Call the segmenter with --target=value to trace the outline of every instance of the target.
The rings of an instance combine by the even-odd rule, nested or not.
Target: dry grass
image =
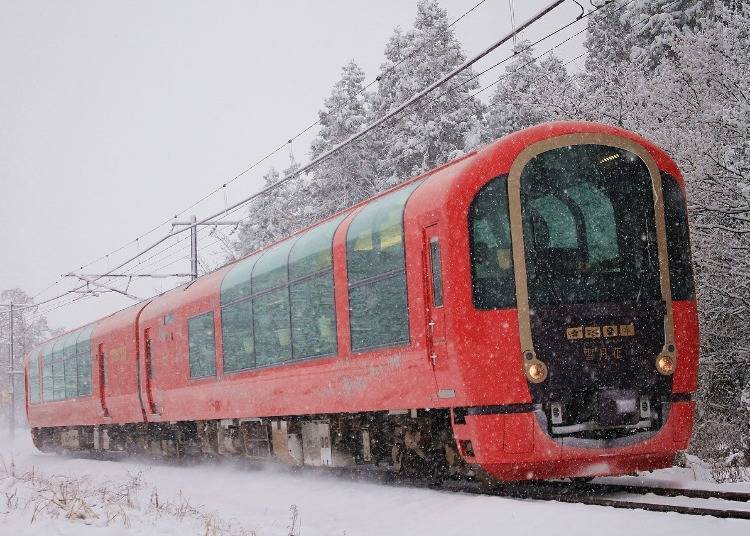
[[[35,468],[27,471],[19,471],[12,457],[9,461],[0,456],[0,486],[3,490],[0,499],[0,508],[7,513],[20,510],[30,513],[30,520],[32,524],[41,518],[61,519],[88,524],[131,526],[132,519],[145,520],[153,524],[164,518],[189,525],[194,529],[185,532],[205,536],[254,536],[256,532],[246,529],[236,522],[223,519],[214,513],[204,511],[199,507],[192,505],[180,491],[177,499],[172,501],[161,498],[156,487],[151,489],[147,504],[141,504],[141,499],[145,499],[146,486],[141,473],[131,474],[123,481],[94,483],[87,476],[77,477],[66,475],[44,475]]]

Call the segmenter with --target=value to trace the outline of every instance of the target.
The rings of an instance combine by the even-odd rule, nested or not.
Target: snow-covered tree
[[[428,105],[418,104],[381,128],[368,139],[372,140],[371,148],[378,156],[378,178],[386,185],[395,184],[416,174],[445,162],[467,150],[467,140],[482,118],[482,104],[470,95],[478,86],[477,80],[470,80],[474,73],[468,68],[452,80],[447,87],[436,90],[445,94]],[[373,112],[375,117],[380,117],[460,65],[466,59],[459,42],[449,24],[446,11],[434,0],[420,0],[417,5],[417,16],[413,28],[405,32],[396,28],[385,49],[386,61],[381,65],[378,89],[373,99]]]
[[[237,240],[235,246],[237,257],[257,250],[289,234],[304,225],[299,216],[302,207],[299,203],[304,203],[299,193],[300,188],[299,179],[297,178],[278,185],[270,191],[255,198],[249,203],[247,221],[240,226]],[[272,187],[282,179],[281,175],[275,168],[271,168],[263,177],[263,189]],[[298,170],[300,166],[292,157],[290,165],[283,173],[283,177],[287,177]]]
[[[315,168],[313,179],[303,192],[309,206],[313,203],[316,215],[323,217],[372,195],[378,191],[375,175],[374,157],[367,140],[360,140],[323,161]],[[324,102],[324,109],[319,112],[321,127],[318,134],[311,144],[311,158],[316,158],[364,128],[368,120],[368,108],[367,95],[364,90],[365,73],[353,60],[343,67],[341,78],[335,83],[330,95]]]
[[[596,7],[602,7],[590,17],[585,45],[589,52],[586,64],[587,71],[592,74],[606,71],[623,62],[638,61],[650,72],[661,63],[662,59],[670,54],[674,40],[698,27],[700,20],[707,14],[714,4],[711,0],[638,0],[624,4],[606,0],[596,0],[591,3]]]
[[[38,307],[34,306],[31,298],[23,289],[16,288],[0,291],[0,303],[5,304],[13,303],[15,306],[13,316],[14,368],[21,371],[23,357],[36,345],[62,332],[50,328],[45,316],[39,314]],[[0,346],[3,350],[3,363],[2,370],[5,371],[10,353],[10,316],[8,307],[2,306],[0,310]],[[16,414],[21,415],[23,406],[23,382],[20,377],[15,377],[16,405]],[[0,379],[0,392],[4,397],[9,387],[9,374],[1,374]],[[2,405],[2,411],[6,411],[6,407]]]
[[[702,364],[695,446],[704,457],[741,448],[750,453],[750,374],[750,336],[746,328],[750,299],[750,144],[750,82],[746,74],[750,66],[750,7],[746,4],[727,7],[722,3],[700,2],[706,14],[698,23],[684,24],[680,33],[670,29],[667,54],[662,54],[656,69],[652,53],[632,53],[639,36],[624,35],[619,45],[630,52],[606,69],[599,68],[603,61],[589,62],[587,71],[582,78],[582,117],[617,124],[638,132],[665,148],[677,162],[685,176],[690,207],[693,259],[696,270],[702,340],[701,349]],[[695,3],[685,7],[686,14],[673,11],[682,4],[674,4],[666,16],[651,15],[657,20],[674,21],[694,20],[697,8]],[[607,45],[589,39],[590,54],[594,57]]]
[[[548,54],[541,62],[537,60],[532,49],[526,41],[521,41],[514,49],[515,54],[498,83],[488,107],[485,139],[491,140],[541,122],[554,120],[569,119],[576,117],[573,111],[579,99],[578,89],[559,58],[552,53]]]

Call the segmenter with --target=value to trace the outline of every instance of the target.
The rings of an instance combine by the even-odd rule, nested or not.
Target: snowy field
[[[72,458],[36,452],[26,432],[21,431],[14,443],[0,439],[0,535],[39,535],[253,535],[309,536],[318,535],[443,535],[504,534],[515,535],[564,534],[610,536],[619,534],[660,535],[750,534],[750,522],[702,517],[470,495],[452,492],[394,487],[325,475],[294,472],[280,468],[252,468],[210,463],[184,467],[146,460],[108,461]],[[615,480],[631,483],[638,481],[692,487],[728,489],[750,491],[750,483],[717,486],[700,470],[670,469],[647,475]]]

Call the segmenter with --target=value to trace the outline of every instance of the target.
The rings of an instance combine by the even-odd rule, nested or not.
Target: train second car
[[[671,466],[676,453],[687,448],[692,429],[698,358],[698,331],[683,179],[676,165],[662,150],[633,133],[607,125],[561,121],[519,131],[405,183],[206,276],[43,344],[26,356],[27,410],[35,445],[44,450],[129,451],[165,456],[200,454],[243,456],[301,465],[377,465],[408,473],[513,480],[614,475]]]

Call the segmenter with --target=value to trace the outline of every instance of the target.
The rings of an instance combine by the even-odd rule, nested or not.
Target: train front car
[[[505,138],[489,151],[485,167],[505,166],[504,172],[479,187],[469,207],[468,225],[473,305],[462,339],[474,341],[473,348],[464,347],[467,365],[476,371],[466,374],[475,391],[482,390],[484,403],[453,410],[454,432],[465,459],[475,462],[493,477],[504,480],[611,475],[670,466],[677,451],[686,449],[691,434],[697,367],[698,337],[685,201],[681,178],[675,164],[659,149],[627,131],[584,123],[560,123],[532,128]],[[488,392],[503,393],[495,401]]]

